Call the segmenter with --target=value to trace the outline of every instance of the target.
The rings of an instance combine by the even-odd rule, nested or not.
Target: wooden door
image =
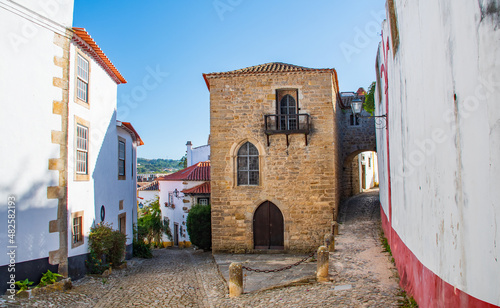
[[[277,206],[267,200],[259,206],[255,212],[253,221],[254,243],[254,249],[284,249],[284,228],[283,215]]]
[[[178,246],[179,244],[179,225],[176,223],[174,223],[174,246]]]

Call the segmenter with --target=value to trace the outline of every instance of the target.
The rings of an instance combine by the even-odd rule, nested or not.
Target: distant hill
[[[164,159],[153,159],[137,158],[137,174],[162,173],[169,173],[177,171],[183,168],[179,165],[182,160]]]

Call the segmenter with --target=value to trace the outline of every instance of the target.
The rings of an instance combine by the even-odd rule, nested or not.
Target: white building
[[[28,279],[37,282],[46,269],[76,278],[85,274],[85,259],[87,255],[88,232],[92,223],[101,221],[101,207],[104,206],[104,220],[126,233],[131,244],[132,222],[137,216],[134,212],[136,203],[135,186],[136,146],[142,142],[130,123],[116,122],[116,97],[117,85],[126,82],[84,29],[72,28],[73,2],[61,0],[49,5],[45,2],[0,0],[0,30],[2,59],[0,63],[0,100],[2,108],[0,119],[2,129],[9,132],[4,138],[6,146],[0,152],[0,189],[3,201],[15,201],[15,256],[16,280]],[[7,268],[12,261],[8,255],[2,254],[0,258],[0,280],[7,281]],[[0,246],[8,247],[7,227],[0,230]],[[6,223],[9,213],[5,205],[0,210],[0,221]],[[3,295],[7,285],[2,283],[0,291]]]
[[[377,57],[377,72],[376,115],[387,115],[387,129],[377,130],[377,150],[379,161],[380,191],[383,227],[388,238],[401,280],[401,284],[416,300],[420,307],[500,307],[500,106],[498,100],[500,96],[500,2],[493,0],[475,1],[459,0],[417,1],[388,0],[387,5],[388,20],[383,23],[382,38]]]
[[[186,154],[187,158],[187,167],[191,166],[199,162],[210,160],[210,144],[205,145],[193,148],[192,145],[191,141],[187,141],[187,150]]]
[[[210,204],[210,160],[203,162],[199,162],[175,173],[162,177],[158,179],[160,194],[160,205],[163,217],[168,219],[173,237],[171,242],[164,236],[165,245],[182,246],[191,246],[189,237],[186,227],[186,221],[188,213],[192,205],[197,204]]]
[[[362,192],[365,190],[367,190],[379,185],[378,184],[378,165],[376,152],[370,151],[366,151],[358,155],[359,175],[360,180],[360,184],[359,191]]]
[[[159,198],[159,186],[158,181],[155,180],[147,185],[137,188],[139,209],[146,205],[152,202],[157,198]]]

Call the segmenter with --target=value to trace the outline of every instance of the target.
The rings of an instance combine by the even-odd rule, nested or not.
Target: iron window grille
[[[76,127],[77,132],[76,141],[76,174],[88,174],[88,128],[78,123]]]
[[[77,58],[77,98],[87,103],[88,103],[88,95],[89,73],[89,62],[80,55],[78,53]]]
[[[121,141],[119,141],[119,150],[118,148],[119,156],[118,158],[119,162],[119,171],[118,175],[121,176],[125,176],[125,142]]]

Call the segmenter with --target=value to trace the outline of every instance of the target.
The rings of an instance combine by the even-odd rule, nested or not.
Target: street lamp
[[[177,198],[183,197],[180,195],[181,192],[177,190],[177,188],[173,191],[173,195]]]
[[[351,102],[351,107],[353,115],[357,118],[375,118],[375,122],[376,128],[385,128],[387,125],[387,115],[385,114],[378,116],[367,116],[361,115],[361,112],[363,103],[361,99],[359,98],[354,98]]]

